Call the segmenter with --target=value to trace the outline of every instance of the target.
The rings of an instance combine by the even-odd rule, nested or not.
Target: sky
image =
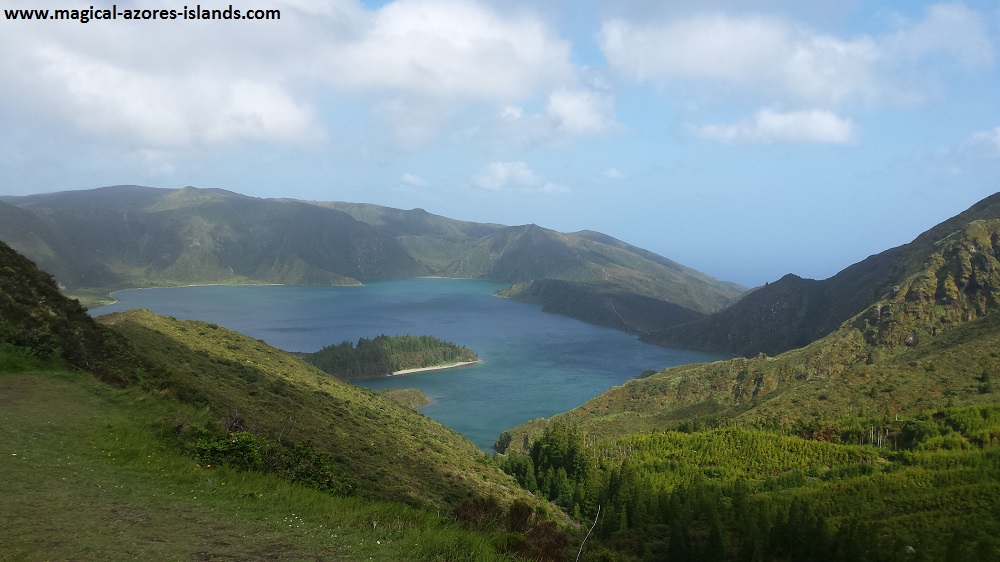
[[[18,195],[119,185],[220,188],[255,196],[373,203],[402,209],[419,208],[455,219],[513,225],[533,223],[564,232],[598,230],[722,279],[753,287],[791,273],[820,280],[879,251],[904,243],[1000,189],[1000,6],[994,1],[948,3],[835,0],[652,1],[458,0],[231,0],[233,9],[278,9],[281,20],[28,21],[0,18],[0,195]],[[0,0],[0,9],[111,9],[111,1]],[[182,10],[185,0],[117,0],[118,8]],[[200,1],[201,8],[229,8],[230,2]]]

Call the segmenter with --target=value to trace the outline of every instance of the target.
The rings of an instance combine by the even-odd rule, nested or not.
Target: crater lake
[[[418,387],[433,400],[419,411],[467,436],[487,452],[501,432],[537,417],[547,417],[577,407],[591,398],[649,369],[657,370],[676,365],[725,359],[722,355],[645,344],[627,333],[544,312],[536,305],[495,297],[493,292],[508,285],[484,281],[426,278],[378,281],[362,286],[341,287],[289,286],[202,286],[124,290],[113,293],[118,302],[91,310],[93,316],[142,307],[162,315],[215,323],[288,351],[313,352],[327,345],[382,335],[429,335],[470,347],[478,353],[482,363],[468,367],[357,381],[357,385],[377,389]]]

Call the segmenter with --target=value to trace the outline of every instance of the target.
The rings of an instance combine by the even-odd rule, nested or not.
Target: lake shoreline
[[[482,360],[475,360],[477,361],[459,362],[451,364],[427,367],[420,368],[406,369],[396,371],[384,377],[390,377],[403,376],[411,374],[434,371],[455,369],[475,365],[482,363]]]

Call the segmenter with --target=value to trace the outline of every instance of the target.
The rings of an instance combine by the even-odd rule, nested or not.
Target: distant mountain
[[[908,244],[881,252],[847,268],[828,279],[821,281],[806,279],[790,274],[773,283],[756,289],[728,308],[688,324],[666,328],[644,335],[643,340],[653,343],[730,353],[750,357],[762,352],[771,355],[806,345],[834,331],[842,323],[890,293],[908,277],[922,268],[940,240],[974,220],[1000,218],[1000,192],[984,199],[962,213],[928,230]]]
[[[182,189],[169,190],[132,186],[121,186],[85,191],[5,198],[5,201],[33,213],[47,230],[35,229],[31,233],[47,243],[56,256],[86,256],[90,269],[73,268],[59,280],[71,289],[83,287],[119,287],[167,284],[250,282],[304,284],[354,284],[363,279],[425,275],[428,271],[419,264],[391,237],[339,211],[292,201],[261,200],[221,190]],[[0,237],[14,240],[14,233],[4,224]]]
[[[434,276],[480,279],[526,284],[508,292],[507,296],[538,302],[551,311],[638,332],[686,322],[723,308],[744,290],[739,285],[720,281],[657,255],[596,232],[560,233],[534,225],[510,226],[465,222],[434,215],[420,209],[408,211],[366,204],[252,198],[223,190],[188,188],[177,190],[132,186],[118,186],[89,190],[0,198],[0,217],[11,217],[0,223],[0,238],[48,267],[68,290],[205,283],[353,284],[371,279]],[[554,287],[563,287],[574,296],[569,297]]]
[[[600,286],[579,282],[554,279],[542,279],[514,284],[511,288],[499,290],[498,295],[541,305],[544,311],[571,316],[584,321],[608,326],[632,333],[644,333],[661,328],[665,325],[683,324],[703,317],[700,313],[671,302],[634,293],[620,288]]]

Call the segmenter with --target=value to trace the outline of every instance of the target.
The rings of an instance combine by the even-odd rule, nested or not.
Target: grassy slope
[[[175,450],[171,436],[160,432],[161,417],[205,418],[204,412],[134,389],[118,390],[96,381],[88,373],[50,372],[0,373],[0,441],[4,446],[0,460],[0,517],[4,522],[4,532],[0,534],[0,560],[270,560],[463,560],[498,559],[486,536],[460,529],[446,517],[396,504],[351,498],[337,498],[260,474],[202,465]]]
[[[495,470],[476,446],[458,433],[377,393],[338,380],[284,352],[262,342],[210,324],[164,318],[145,311],[131,311],[100,317],[101,322],[124,335],[145,361],[163,370],[158,383],[186,401],[209,405],[220,422],[275,439],[309,443],[331,452],[355,491],[371,498],[388,499],[431,507],[454,507],[471,498],[489,495],[511,498],[524,495],[509,478]]]

